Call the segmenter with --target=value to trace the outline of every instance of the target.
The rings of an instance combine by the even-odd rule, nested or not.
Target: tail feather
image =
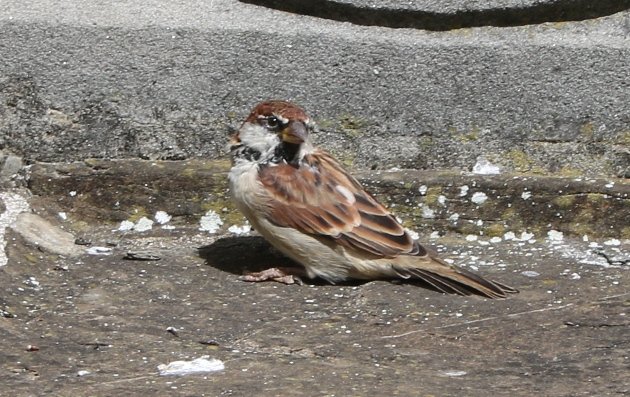
[[[405,279],[412,280],[414,279],[423,281],[440,292],[462,295],[479,295],[493,299],[499,299],[506,298],[508,294],[514,293],[518,293],[518,290],[504,284],[486,279],[469,271],[449,264],[437,258],[426,257],[419,263],[415,263],[393,264],[392,268],[396,274]],[[415,258],[416,261],[421,258],[409,256],[408,259]]]

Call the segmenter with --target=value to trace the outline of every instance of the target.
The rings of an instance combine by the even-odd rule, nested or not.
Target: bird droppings
[[[547,239],[551,241],[552,242],[559,242],[563,240],[564,239],[564,235],[562,232],[554,230],[549,230],[547,234]]]
[[[604,241],[604,243],[602,244],[609,246],[617,246],[621,245],[621,241],[617,239],[609,239],[611,240]]]
[[[0,268],[8,263],[5,251],[6,244],[5,235],[6,228],[12,225],[16,221],[19,214],[28,211],[30,207],[26,199],[20,194],[9,192],[0,192],[0,204],[4,203],[5,210],[0,215]]]
[[[484,157],[480,156],[475,164],[472,169],[472,173],[480,175],[496,175],[501,173],[500,167],[494,164],[493,164]]]
[[[166,212],[164,211],[157,211],[154,216],[155,221],[159,224],[164,225],[168,223],[172,218],[173,217]]]
[[[465,185],[464,185],[460,187],[459,197],[463,197],[467,195],[469,190],[469,186]]]
[[[209,359],[209,356],[205,355],[201,357],[190,361],[174,361],[168,364],[161,364],[157,366],[160,376],[184,376],[193,374],[219,372],[225,369],[225,365],[221,360],[215,359]]]
[[[141,217],[135,224],[133,228],[133,230],[139,232],[143,232],[151,230],[153,226],[154,222],[154,221],[146,217]]]
[[[117,230],[120,231],[129,231],[134,229],[135,223],[128,220],[125,220],[121,222]]]
[[[436,217],[435,211],[427,206],[423,206],[422,209],[422,217],[425,219],[432,219]]]
[[[223,224],[223,222],[218,214],[214,210],[209,210],[200,220],[200,225],[199,230],[209,232],[207,233],[213,234],[218,232]]]
[[[245,224],[241,226],[233,225],[228,228],[228,232],[229,232],[236,235],[245,235],[249,234],[251,230],[251,226],[249,224]]]
[[[515,233],[510,231],[511,232],[507,232],[503,235],[503,239],[507,241],[512,240],[514,240],[516,237]]]
[[[61,220],[67,220],[67,213],[65,212],[60,212],[59,211],[58,216]]]
[[[476,235],[468,235],[465,237],[466,241],[476,241],[478,240],[478,236]]]
[[[527,277],[534,278],[541,276],[539,275],[541,274],[535,271],[528,270],[526,271],[522,271],[521,274]]]
[[[80,370],[78,371],[77,372],[77,376],[80,377],[86,376],[90,374],[91,374],[91,372],[87,370]]]
[[[440,376],[447,377],[461,377],[467,375],[467,373],[466,371],[456,370],[447,370],[443,371],[440,371],[439,374]]]
[[[427,193],[428,187],[425,185],[421,185],[418,189],[418,190],[421,195],[425,195]]]
[[[521,197],[523,200],[527,200],[531,198],[532,196],[532,192],[528,191],[524,191],[523,193],[522,191]]]
[[[93,246],[86,249],[86,253],[90,255],[111,255],[113,251],[111,247]]]
[[[472,194],[471,200],[472,202],[478,205],[482,205],[488,198],[488,197],[485,193],[481,192],[476,192]]]
[[[415,231],[407,228],[405,228],[405,231],[409,234],[412,239],[416,240],[420,239],[420,235]]]

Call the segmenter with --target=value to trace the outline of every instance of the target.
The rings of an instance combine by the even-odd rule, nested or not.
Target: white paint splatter
[[[478,205],[480,205],[484,203],[488,198],[488,197],[485,193],[481,192],[476,192],[472,195],[471,200],[472,202]]]
[[[8,259],[5,253],[6,242],[5,239],[5,234],[6,228],[12,225],[15,221],[20,213],[28,211],[30,207],[26,199],[17,193],[7,192],[0,192],[0,200],[5,204],[5,211],[0,216],[0,268],[8,263]]]
[[[462,197],[466,196],[468,194],[469,188],[467,185],[464,185],[460,187],[460,191],[459,196]]]
[[[200,226],[199,230],[208,232],[212,234],[217,232],[223,224],[223,222],[218,214],[214,210],[209,210],[200,220]]]
[[[166,212],[164,211],[157,211],[154,216],[155,221],[160,224],[163,225],[169,222],[172,218],[173,217]]]
[[[161,364],[157,366],[160,376],[181,376],[199,373],[217,372],[225,369],[225,365],[221,360],[208,358],[210,357],[205,355],[191,361],[175,361],[168,364]]]

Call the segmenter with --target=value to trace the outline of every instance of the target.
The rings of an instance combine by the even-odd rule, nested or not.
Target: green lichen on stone
[[[506,231],[505,225],[502,223],[497,222],[487,225],[484,229],[484,235],[488,236],[489,237],[500,237],[504,235]]]
[[[621,146],[630,147],[630,130],[629,130],[621,133],[615,142]]]
[[[575,222],[573,222],[568,225],[567,229],[570,233],[571,234],[577,236],[589,235],[593,234],[593,229],[589,223]]]
[[[505,158],[510,161],[515,170],[521,172],[526,172],[531,170],[535,162],[523,151],[517,149],[513,149],[505,154]]]
[[[587,202],[589,203],[596,204],[600,204],[606,200],[606,198],[604,194],[596,193],[589,193],[585,196],[587,197]]]
[[[148,212],[144,207],[140,206],[135,206],[130,209],[130,215],[128,219],[128,220],[132,222],[136,222],[143,217],[149,217],[149,213]]]
[[[418,146],[421,151],[426,152],[430,150],[433,146],[433,140],[431,136],[421,136],[418,140]]]
[[[236,208],[230,200],[222,199],[216,199],[218,200],[208,201],[201,203],[201,207],[205,215],[208,211],[212,211],[218,214],[225,224],[231,225],[244,223],[245,218]]]
[[[582,124],[579,129],[580,133],[584,139],[584,140],[588,141],[592,140],[593,136],[594,136],[595,128],[594,124],[591,122],[587,122],[583,124]]]
[[[473,127],[470,132],[464,133],[459,135],[459,140],[464,143],[477,141],[479,139],[479,135],[480,129],[476,127]]]
[[[425,205],[432,206],[438,203],[438,199],[439,197],[442,193],[442,187],[438,186],[433,186],[428,188],[426,193],[422,201]]]
[[[367,125],[367,122],[355,116],[348,114],[343,114],[339,120],[340,130],[346,135],[352,138],[356,138],[363,134],[363,131]]]
[[[558,175],[566,177],[578,177],[583,175],[583,171],[579,169],[566,165],[561,168],[557,173]]]
[[[576,196],[574,195],[562,195],[553,199],[552,202],[560,208],[564,209],[568,209],[574,205]]]
[[[621,238],[624,239],[630,239],[630,225],[629,227],[625,227],[621,230],[620,235]]]

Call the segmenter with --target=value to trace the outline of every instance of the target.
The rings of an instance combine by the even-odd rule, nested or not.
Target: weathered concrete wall
[[[104,6],[82,1],[31,1],[4,0],[0,6],[0,149],[36,161],[70,161],[94,157],[117,158],[182,159],[197,156],[216,158],[222,156],[227,127],[237,125],[256,101],[268,98],[286,98],[302,104],[322,126],[317,141],[356,168],[445,168],[470,169],[481,155],[508,171],[628,177],[630,126],[630,13],[626,11],[608,16],[576,22],[561,22],[563,14],[568,19],[588,18],[612,12],[627,2],[598,2],[597,10],[580,2],[533,2],[476,3],[467,8],[480,13],[502,10],[507,25],[518,25],[522,20],[507,17],[520,10],[548,5],[562,11],[583,9],[583,13],[549,13],[550,23],[522,26],[466,28],[436,32],[357,25],[298,15],[228,0],[205,2],[132,1]],[[439,15],[460,15],[455,1]],[[366,2],[354,2],[351,7],[371,9]],[[416,11],[435,12],[419,2]],[[389,10],[401,7],[390,1]]]

